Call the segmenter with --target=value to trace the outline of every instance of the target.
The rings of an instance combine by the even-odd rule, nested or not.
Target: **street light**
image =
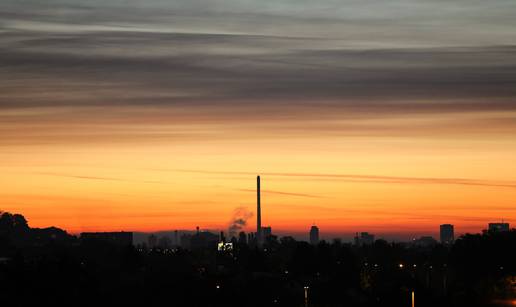
[[[308,291],[309,287],[308,286],[304,286],[304,293],[305,303],[305,307],[308,307]]]

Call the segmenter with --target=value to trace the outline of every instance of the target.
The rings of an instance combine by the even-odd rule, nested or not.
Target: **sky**
[[[516,2],[512,0],[380,0],[259,0],[160,0],[140,1],[4,0],[0,2],[0,194],[0,210],[24,214],[32,227],[59,226],[74,234],[84,231],[152,231],[176,229],[227,229],[234,211],[244,208],[255,213],[255,175],[262,175],[262,224],[272,226],[274,234],[306,236],[311,225],[318,224],[323,238],[348,237],[365,230],[388,239],[405,239],[421,235],[437,235],[440,223],[454,223],[457,233],[480,232],[489,222],[516,221]],[[245,230],[252,231],[256,225],[252,217]]]

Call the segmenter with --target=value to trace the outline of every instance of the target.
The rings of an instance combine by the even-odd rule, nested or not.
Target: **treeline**
[[[9,255],[20,248],[37,247],[42,247],[51,244],[69,244],[76,242],[77,238],[68,234],[66,231],[55,227],[41,228],[33,228],[29,227],[28,223],[24,216],[20,214],[12,214],[8,212],[0,212],[0,256],[4,256]]]

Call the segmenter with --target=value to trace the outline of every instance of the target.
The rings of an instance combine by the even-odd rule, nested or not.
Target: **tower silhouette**
[[[261,220],[261,193],[260,180],[260,176],[257,176],[257,235],[256,233],[257,238],[257,242],[259,246],[262,245],[263,241],[262,235]]]

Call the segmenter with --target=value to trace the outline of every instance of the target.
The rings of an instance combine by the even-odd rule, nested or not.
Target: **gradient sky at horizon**
[[[368,231],[387,238],[407,238],[417,234],[437,234],[439,223],[455,223],[457,233],[481,231],[492,221],[516,221],[516,3],[511,0],[425,0],[360,1],[356,0],[243,0],[137,1],[5,0],[0,3],[0,203],[0,210],[23,213],[34,227],[56,225],[72,232],[114,230],[152,231],[170,229],[226,229],[235,208],[255,209],[255,176],[260,173],[263,183],[263,223],[279,233],[304,232],[315,222],[325,237],[348,236],[357,231]],[[251,220],[248,229],[256,227]]]

